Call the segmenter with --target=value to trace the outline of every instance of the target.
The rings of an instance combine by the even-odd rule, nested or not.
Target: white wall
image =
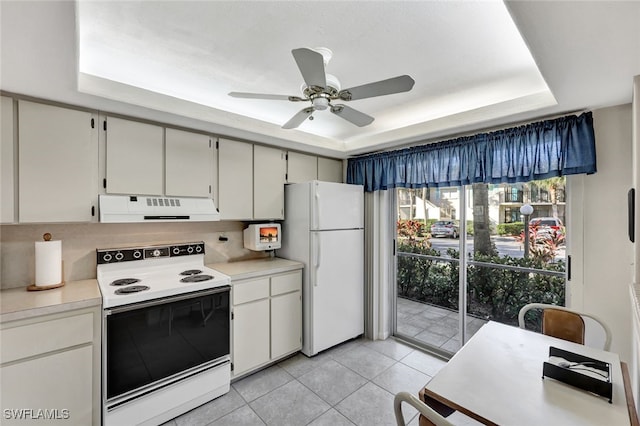
[[[597,173],[590,175],[571,176],[569,182],[569,209],[567,221],[569,241],[568,253],[572,258],[572,278],[568,285],[568,295],[567,306],[594,314],[606,321],[613,331],[612,351],[618,353],[623,361],[631,360],[631,315],[629,299],[629,288],[633,274],[633,244],[629,241],[627,233],[627,192],[632,186],[632,143],[631,104],[597,110],[593,111],[596,142]]]
[[[633,89],[632,114],[633,129],[632,133],[633,159],[633,180],[636,191],[635,208],[635,239],[633,259],[634,263],[633,283],[637,293],[638,283],[640,275],[640,263],[639,259],[640,253],[637,244],[640,244],[640,208],[638,208],[640,196],[640,86],[640,75],[634,77]],[[640,413],[640,324],[636,319],[632,325],[633,332],[631,337],[632,351],[631,359],[629,365],[633,393],[635,398],[636,410]],[[638,312],[639,307],[636,305],[632,307],[632,311]],[[636,303],[636,299],[631,297],[632,305]],[[632,318],[637,318],[637,316],[632,315]]]

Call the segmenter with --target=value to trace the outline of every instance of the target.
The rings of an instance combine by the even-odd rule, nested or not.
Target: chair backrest
[[[610,348],[612,332],[606,323],[599,318],[591,314],[576,311],[565,307],[553,305],[537,303],[526,304],[519,312],[518,319],[520,329],[525,327],[525,314],[532,309],[539,309],[543,310],[543,334],[548,335],[577,343],[584,344],[585,328],[584,318],[588,318],[598,323],[602,328],[605,334],[605,341],[603,347],[607,352]]]
[[[548,335],[584,345],[585,329],[585,324],[583,319],[580,315],[575,313],[557,309],[549,308],[543,310],[542,333]]]
[[[402,412],[401,404],[404,402],[409,404],[418,410],[423,417],[427,420],[427,424],[435,426],[454,426],[454,425],[416,397],[407,392],[399,392],[394,399],[394,410],[396,421],[398,426],[405,426],[405,421]]]

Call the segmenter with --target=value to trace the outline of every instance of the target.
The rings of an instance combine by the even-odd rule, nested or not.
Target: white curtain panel
[[[391,283],[393,275],[393,246],[395,229],[391,211],[393,190],[365,192],[365,336],[374,340],[383,340],[391,335],[391,305],[393,290]]]

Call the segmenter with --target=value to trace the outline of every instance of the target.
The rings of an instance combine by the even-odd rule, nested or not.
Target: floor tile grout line
[[[246,406],[264,423],[268,425],[265,419],[258,414],[250,404],[295,381],[309,391],[326,404],[328,408],[307,423],[312,423],[320,417],[324,415],[332,409],[352,423],[358,424],[337,408],[343,401],[369,384],[369,383],[384,392],[393,396],[393,392],[388,390],[374,382],[374,380],[398,364],[402,365],[427,376],[432,377],[430,374],[415,368],[402,361],[416,351],[416,349],[395,341],[394,342],[403,347],[410,349],[410,351],[398,359],[383,352],[377,349],[373,341],[366,341],[358,340],[351,348],[338,352],[338,354],[327,354],[329,359],[332,360],[342,367],[352,372],[365,381],[364,383],[334,403],[327,401],[300,380],[304,376],[313,372],[322,367],[322,362],[297,377],[278,364],[273,364],[267,368],[278,366],[290,378],[286,382],[275,387],[265,394],[248,401],[243,395],[235,386],[237,382],[231,385],[234,390],[240,397],[243,404],[225,415],[218,418],[207,424],[213,423],[229,415]],[[359,348],[363,347],[377,354],[389,359],[394,362],[388,366],[371,378],[366,377],[341,362],[341,359],[350,352]],[[407,420],[406,424],[411,423],[419,413],[416,411],[412,417]]]

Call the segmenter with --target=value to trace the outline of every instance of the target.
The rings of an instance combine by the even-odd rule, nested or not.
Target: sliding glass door
[[[461,187],[409,190],[396,189],[396,263],[394,335],[446,356],[453,354],[488,320],[517,325],[518,312],[525,304],[534,302],[565,305],[565,188],[564,179],[553,179],[514,185],[496,185],[478,184]],[[533,312],[527,319],[530,326],[538,326],[539,320]],[[525,222],[529,232],[525,235]]]

